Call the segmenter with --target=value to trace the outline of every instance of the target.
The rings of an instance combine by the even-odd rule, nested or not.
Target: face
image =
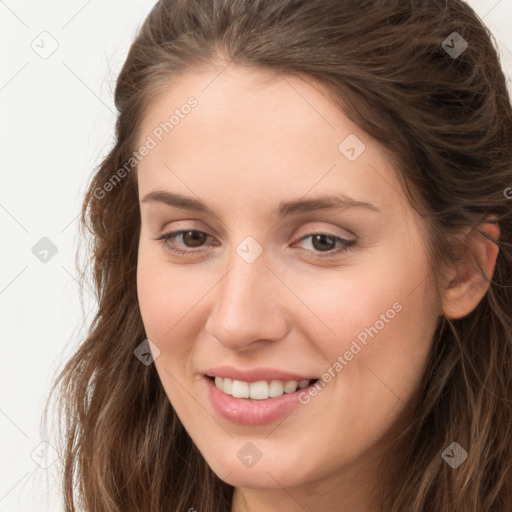
[[[219,70],[186,73],[148,106],[138,141],[151,147],[138,166],[141,225],[137,280],[140,309],[147,336],[160,351],[155,363],[162,385],[179,418],[215,474],[235,487],[276,488],[336,482],[357,469],[371,466],[392,435],[400,431],[426,363],[439,313],[419,218],[405,199],[387,151],[347,118],[314,80],[231,66],[219,75]],[[352,203],[325,202],[326,197],[351,199]]]

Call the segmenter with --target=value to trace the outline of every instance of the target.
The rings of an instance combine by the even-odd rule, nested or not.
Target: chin
[[[221,454],[211,454],[206,460],[213,472],[222,480],[235,487],[278,489],[284,487],[293,487],[307,482],[311,478],[302,472],[297,472],[303,466],[287,457],[290,453],[283,445],[283,450],[278,453],[272,453],[262,454],[260,459],[255,462],[248,460],[244,464],[244,451],[238,456],[240,450],[239,445],[244,446],[251,441],[236,442],[237,448],[232,451],[226,450]],[[250,452],[250,449],[246,448],[246,452]]]
[[[258,468],[254,467],[250,468],[243,468],[239,467],[231,469],[231,473],[225,472],[220,474],[216,471],[214,471],[219,477],[227,483],[235,487],[269,489],[279,489],[283,487],[292,487],[302,483],[295,478],[291,481],[289,477],[284,477],[281,475],[282,471],[274,466],[267,464]],[[284,471],[285,475],[289,471]]]

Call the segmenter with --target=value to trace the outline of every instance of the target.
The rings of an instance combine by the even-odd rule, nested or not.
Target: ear
[[[450,319],[456,319],[464,317],[473,311],[485,295],[487,291],[494,272],[497,257],[499,250],[498,244],[486,237],[489,236],[498,241],[500,234],[500,229],[497,223],[481,223],[477,229],[467,236],[471,237],[470,248],[466,257],[452,270],[448,280],[449,284],[443,292],[442,303],[442,309],[445,316]],[[481,269],[486,277],[482,276]]]

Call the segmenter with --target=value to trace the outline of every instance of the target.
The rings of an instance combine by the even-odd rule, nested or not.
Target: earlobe
[[[458,319],[470,314],[477,306],[483,298],[488,290],[494,271],[499,250],[497,243],[500,235],[500,229],[497,223],[483,223],[472,233],[471,250],[453,271],[452,277],[448,286],[444,291],[442,305],[444,316],[450,319]]]

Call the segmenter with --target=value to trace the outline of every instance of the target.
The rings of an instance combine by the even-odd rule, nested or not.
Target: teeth
[[[259,382],[252,383],[248,385],[249,389],[249,396],[250,398],[259,400],[268,398],[269,394],[269,384],[265,381],[257,381]]]
[[[250,385],[246,382],[237,380],[233,380],[232,387],[232,396],[236,398],[249,398]]]
[[[285,381],[273,380],[269,382],[265,381],[261,381],[250,383],[243,381],[235,380],[216,376],[214,382],[216,387],[225,393],[231,395],[236,398],[250,398],[256,400],[263,400],[272,397],[278,397],[285,393],[289,394],[308,386],[310,380],[294,381]]]
[[[231,394],[232,394],[232,390],[233,380],[229,378],[224,378],[223,381],[223,388],[222,388],[226,393]]]
[[[289,381],[285,383],[284,388],[284,393],[292,393],[296,391],[298,382],[296,381]]]
[[[271,380],[269,388],[269,397],[277,397],[282,395],[284,391],[284,386],[282,381]]]

